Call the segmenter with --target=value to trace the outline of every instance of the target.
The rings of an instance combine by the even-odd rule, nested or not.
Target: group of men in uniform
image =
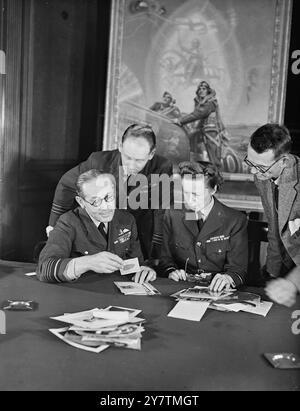
[[[91,154],[88,159],[63,175],[56,188],[47,232],[48,240],[40,255],[37,274],[40,280],[56,282],[77,280],[81,275],[90,271],[98,273],[112,273],[122,269],[125,259],[138,257],[141,269],[132,277],[136,282],[155,281],[157,273],[176,281],[185,280],[187,273],[212,272],[211,290],[218,291],[247,283],[248,244],[247,237],[247,218],[243,213],[225,206],[215,198],[215,194],[222,182],[222,178],[216,166],[209,163],[199,162],[186,162],[179,164],[179,170],[183,199],[180,205],[173,201],[174,186],[170,183],[170,203],[166,204],[162,199],[165,188],[160,177],[166,177],[172,182],[173,167],[170,161],[156,154],[156,137],[151,127],[134,123],[125,130],[117,150],[96,152]],[[287,129],[277,124],[266,124],[255,131],[251,137],[245,161],[249,166],[261,196],[269,226],[268,236],[269,240],[267,261],[264,273],[266,281],[266,291],[270,298],[279,303],[292,306],[300,289],[300,158],[291,154],[291,138]]]

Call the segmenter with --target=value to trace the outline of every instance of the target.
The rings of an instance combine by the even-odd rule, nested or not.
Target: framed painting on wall
[[[157,136],[157,152],[172,160],[174,165],[183,160],[198,160],[211,161],[221,167],[225,180],[224,188],[220,195],[228,205],[243,209],[260,210],[261,204],[248,168],[243,161],[250,135],[258,127],[268,122],[282,122],[284,110],[292,0],[112,0],[109,61],[103,150],[116,148],[120,137],[128,125],[134,123],[145,123],[151,125]]]

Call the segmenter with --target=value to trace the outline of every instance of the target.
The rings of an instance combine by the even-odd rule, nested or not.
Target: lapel
[[[78,208],[78,214],[79,216],[88,240],[98,248],[99,247],[106,249],[107,247],[107,242],[94,223],[86,212],[82,207]],[[109,236],[110,234],[110,229],[109,231]]]
[[[182,215],[182,217],[181,215],[183,225],[187,228],[186,229],[192,233],[193,237],[197,237],[199,233],[198,231],[198,227],[196,222],[197,221],[192,219],[190,220],[186,218],[186,214],[195,214],[192,210],[188,210],[185,208],[183,208],[182,212],[181,210]]]
[[[214,199],[214,205],[205,222],[200,233],[199,232],[199,237],[204,238],[209,236],[218,229],[223,226],[224,217],[224,213],[222,204],[215,198]]]
[[[268,219],[273,219],[274,217],[273,196],[272,188],[272,184],[270,180],[264,181],[258,180],[256,176],[254,176],[254,181],[257,188],[263,204],[263,207]]]
[[[264,193],[263,194],[266,198],[266,204],[271,205],[268,212],[272,215],[274,215],[274,206],[272,206],[273,204],[273,197],[272,184],[269,180],[268,183],[263,185],[263,189]]]
[[[293,204],[294,200],[296,196],[297,192],[295,188],[295,182],[293,183],[285,184],[279,186],[279,198],[278,202],[279,202],[278,206],[279,214],[278,212],[279,227],[280,231],[282,231],[289,217]]]
[[[115,247],[114,241],[118,238],[120,229],[123,228],[127,223],[123,221],[121,213],[120,214],[116,208],[114,216],[111,222],[109,222],[108,229],[108,243],[105,239],[87,213],[82,208],[78,208],[78,212],[80,216],[80,219],[83,225],[84,230],[89,241],[93,244],[98,248],[105,249],[113,251]]]
[[[186,220],[186,213],[192,213],[192,211],[184,209],[182,215],[182,220],[185,227],[192,233],[194,237],[201,237],[201,238],[209,236],[212,233],[220,228],[223,224],[223,216],[224,216],[222,204],[214,197],[214,205],[207,218],[202,228],[200,233],[199,233],[197,224],[195,220]]]
[[[279,190],[278,209],[278,219],[279,227],[280,233],[286,224],[290,214],[297,192],[296,186],[298,182],[297,168],[297,164],[292,155],[289,159],[292,164],[285,168],[283,173],[279,181],[278,190]]]

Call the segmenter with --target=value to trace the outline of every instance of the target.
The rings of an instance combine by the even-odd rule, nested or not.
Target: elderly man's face
[[[196,176],[189,175],[185,175],[182,179],[182,184],[184,197],[184,201],[187,208],[196,212],[201,210],[209,204],[212,199],[213,191],[206,186],[205,179],[203,175],[200,174]]]
[[[122,162],[125,174],[130,175],[136,175],[144,168],[148,161],[152,159],[154,155],[155,150],[151,150],[150,145],[147,140],[142,137],[137,138],[128,136],[123,143],[120,145],[119,150],[121,154]]]
[[[76,199],[82,208],[86,210],[89,215],[97,221],[106,223],[112,220],[115,210],[116,206],[115,195],[115,188],[113,183],[111,179],[107,176],[103,175],[96,178],[83,184],[82,189],[82,197],[77,196]]]

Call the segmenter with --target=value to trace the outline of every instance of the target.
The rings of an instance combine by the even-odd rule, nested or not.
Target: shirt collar
[[[98,228],[101,222],[100,222],[96,220],[89,214],[87,210],[86,211],[90,218],[97,228]],[[105,227],[106,232],[107,231],[108,225],[108,223],[103,223]]]
[[[214,197],[212,197],[210,203],[202,209],[196,211],[199,212],[203,215],[202,216],[203,220],[206,220],[214,205]]]

